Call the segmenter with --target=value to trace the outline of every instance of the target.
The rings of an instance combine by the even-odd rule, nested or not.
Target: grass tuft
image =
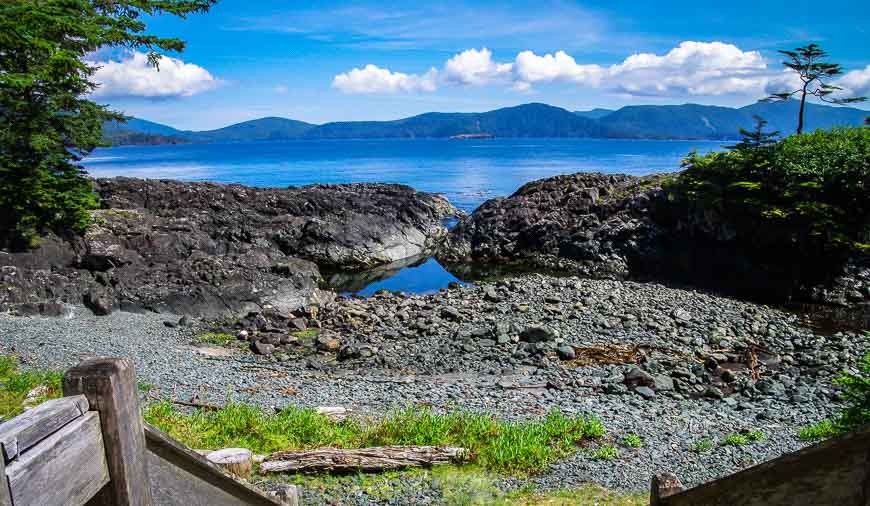
[[[696,442],[693,446],[693,450],[698,453],[705,453],[710,451],[714,448],[715,444],[712,440],[708,438],[704,438]]]
[[[618,457],[619,453],[618,449],[613,446],[604,446],[593,452],[593,457],[598,460],[611,460]]]
[[[820,441],[830,438],[839,434],[839,432],[833,421],[826,419],[815,424],[802,428],[798,434],[798,438],[804,441]]]
[[[625,446],[631,448],[640,448],[644,445],[641,438],[638,434],[630,433],[623,437],[622,441]]]
[[[59,397],[62,392],[62,373],[53,371],[21,370],[16,356],[0,355],[0,420],[7,420],[20,414],[26,409],[24,404],[29,393],[38,387],[44,386],[46,390],[28,402],[30,405],[34,406],[49,399]]]
[[[734,433],[728,434],[722,443],[723,445],[734,446],[741,446],[762,440],[767,436],[760,430],[755,430],[744,433]]]
[[[257,453],[308,449],[320,447],[359,448],[390,445],[412,445],[459,446],[467,449],[476,465],[491,471],[524,474],[542,471],[552,462],[573,452],[583,440],[601,438],[605,430],[600,421],[591,417],[570,417],[554,410],[541,420],[506,422],[489,415],[465,412],[440,414],[428,409],[407,408],[391,412],[381,419],[365,421],[350,419],[335,423],[309,409],[289,408],[275,414],[268,414],[256,407],[243,404],[231,404],[220,410],[183,414],[167,401],[148,406],[145,412],[146,420],[190,447],[199,448],[246,447]]]

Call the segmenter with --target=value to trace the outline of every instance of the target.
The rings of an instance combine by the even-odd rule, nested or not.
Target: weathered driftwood
[[[340,471],[348,470],[373,471],[400,469],[410,467],[425,467],[453,462],[462,458],[466,453],[466,449],[453,447],[415,446],[388,446],[359,449],[347,449],[325,448],[307,451],[289,452],[279,452],[271,455],[270,460],[260,464],[260,473],[281,472]]]
[[[241,477],[246,477],[251,473],[253,465],[253,455],[250,450],[242,448],[228,448],[211,452],[205,457],[208,461],[219,466],[232,474]]]
[[[339,422],[344,420],[350,415],[350,411],[346,408],[342,407],[315,407],[315,412],[321,415],[325,416],[334,422]]]
[[[6,462],[10,461],[65,425],[88,411],[89,406],[87,399],[82,395],[57,399],[47,401],[7,422],[0,425],[0,442]]]
[[[146,458],[146,450],[143,424],[138,399],[138,393],[134,367],[130,360],[105,358],[88,360],[67,371],[63,380],[64,395],[85,394],[92,409],[99,411],[102,433],[110,479],[108,486],[101,489],[93,504],[120,506],[144,506],[153,504]]]
[[[59,505],[80,506],[86,503],[110,481],[106,457],[101,435],[100,416],[95,412],[90,412],[66,425],[20,456],[5,468],[14,506],[34,506]]]

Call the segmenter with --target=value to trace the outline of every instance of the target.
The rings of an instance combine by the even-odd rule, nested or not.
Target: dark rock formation
[[[637,178],[633,176],[580,173],[551,178],[526,184],[510,197],[490,200],[454,228],[445,247],[440,254],[440,259],[448,263],[475,262],[521,262],[542,267],[565,267],[583,274],[600,277],[627,277],[630,273],[629,262],[647,254],[660,231],[651,218],[651,210],[658,200],[660,176]]]
[[[95,223],[83,237],[46,236],[37,249],[24,252],[0,252],[3,290],[0,294],[0,309],[34,308],[45,302],[83,303],[97,314],[107,314],[116,309],[135,311],[152,310],[204,316],[224,316],[272,306],[285,312],[318,299],[319,265],[332,268],[361,269],[432,251],[447,234],[440,221],[457,212],[444,198],[397,185],[356,184],[350,185],[320,185],[287,189],[257,189],[234,185],[114,178],[94,183],[106,208],[94,212]]]
[[[870,315],[870,257],[854,254],[850,256],[812,255],[789,246],[789,238],[784,231],[762,224],[750,230],[741,229],[726,216],[718,216],[704,209],[680,209],[671,203],[661,184],[667,176],[641,177],[580,173],[531,182],[509,197],[490,200],[453,229],[439,256],[447,264],[467,262],[511,263],[563,270],[595,277],[652,279],[711,288],[767,301],[809,300],[853,307]]]

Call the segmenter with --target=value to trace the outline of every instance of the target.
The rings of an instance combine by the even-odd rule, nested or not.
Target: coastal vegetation
[[[21,369],[18,357],[11,355],[0,355],[0,422],[6,421],[20,414],[28,407],[32,407],[46,400],[60,396],[62,375],[58,371]]]
[[[692,152],[684,163],[684,170],[668,184],[671,202],[678,208],[716,216],[723,222],[732,225],[738,236],[749,244],[773,248],[789,245],[791,254],[815,258],[870,249],[870,201],[866,198],[870,190],[870,130],[863,128],[837,128],[829,131],[821,130],[806,134],[791,136],[772,144],[762,131],[748,132],[745,140],[729,151],[700,155]]]
[[[102,143],[102,124],[108,121],[123,121],[125,116],[87,98],[97,88],[91,78],[98,68],[84,59],[92,52],[109,48],[147,51],[150,64],[159,65],[159,51],[182,51],[185,45],[181,39],[160,37],[146,32],[145,17],[166,13],[180,17],[208,10],[215,0],[180,0],[169,2],[153,0],[100,2],[91,0],[51,1],[24,0],[0,3],[0,110],[0,206],[4,211],[0,220],[0,241],[5,245],[32,246],[44,230],[82,232],[90,223],[89,210],[98,206],[99,201],[79,161]]]

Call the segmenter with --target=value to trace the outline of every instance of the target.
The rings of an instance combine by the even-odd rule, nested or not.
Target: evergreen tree
[[[743,128],[738,129],[743,138],[738,144],[726,147],[733,150],[755,152],[762,148],[776,143],[780,133],[779,131],[765,132],[764,128],[769,123],[758,115],[754,115],[755,127],[750,131]]]
[[[831,95],[843,89],[826,81],[843,73],[841,65],[823,61],[829,55],[816,44],[811,44],[791,51],[780,50],[779,52],[789,58],[782,63],[786,67],[797,73],[802,84],[798,90],[775,93],[764,99],[770,101],[786,101],[796,95],[800,95],[800,106],[798,118],[797,134],[801,134],[804,127],[804,115],[807,96],[814,96],[823,102],[840,105],[865,101],[866,97],[833,98]]]
[[[98,68],[85,62],[86,55],[101,48],[118,48],[147,51],[150,63],[157,65],[161,56],[156,51],[183,51],[184,42],[174,38],[161,38],[147,33],[143,17],[163,13],[183,17],[191,13],[206,12],[217,0],[0,0],[0,245],[11,246],[31,244],[46,229],[81,232],[89,225],[89,210],[99,204],[79,161],[101,143],[102,123],[109,120],[124,120],[122,115],[87,99],[96,86],[90,79]]]

